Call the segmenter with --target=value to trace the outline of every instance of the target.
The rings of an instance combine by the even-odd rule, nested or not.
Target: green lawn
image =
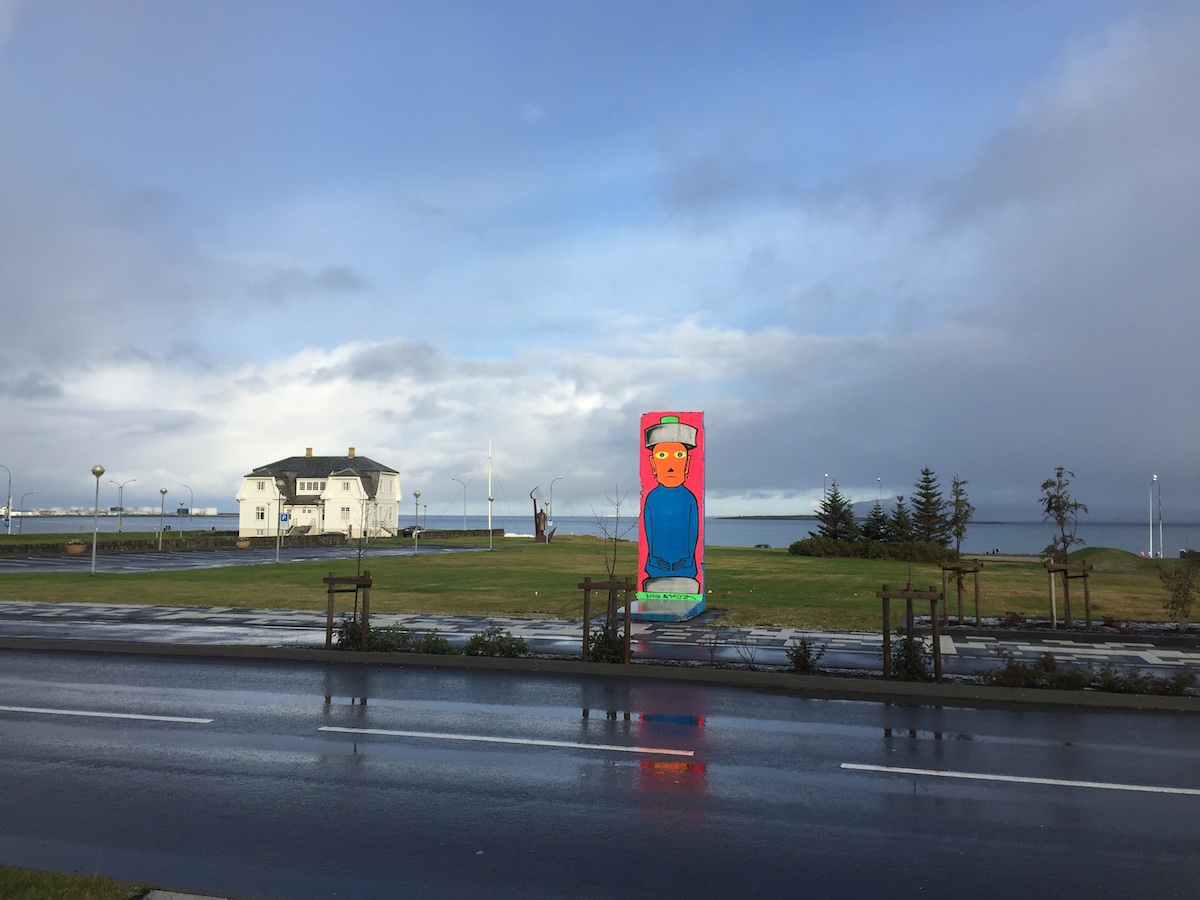
[[[31,870],[0,865],[0,898],[7,900],[126,900],[135,889],[134,885],[102,878],[94,875],[83,876]]]
[[[375,611],[558,618],[579,618],[583,595],[577,586],[584,576],[603,577],[605,568],[605,542],[589,536],[564,536],[542,545],[525,538],[499,538],[470,552],[363,560],[373,576],[372,606]],[[887,561],[796,557],[781,549],[707,548],[708,606],[727,610],[724,624],[829,629],[880,630],[880,601],[874,596],[884,583],[900,588],[910,580],[916,588],[941,587],[938,566]],[[326,595],[322,579],[331,571],[338,575],[356,575],[358,564],[354,559],[334,562],[272,564],[193,571],[113,575],[20,573],[0,575],[0,600],[28,600],[270,608],[323,609]],[[1090,583],[1095,619],[1162,621],[1164,593],[1157,576],[1159,562],[1116,550],[1089,548],[1072,554],[1072,562],[1088,560],[1094,567]],[[1048,579],[1038,559],[1019,562],[986,561],[980,577],[983,615],[1048,616]],[[631,576],[636,566],[636,544],[620,543],[617,573]],[[1072,580],[1073,615],[1083,617],[1082,584]],[[973,610],[972,585],[967,576],[965,610]],[[951,609],[956,606],[951,586]]]

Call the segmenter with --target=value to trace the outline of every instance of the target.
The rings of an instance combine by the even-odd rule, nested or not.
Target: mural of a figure
[[[675,607],[693,614],[703,609],[703,446],[703,413],[651,413],[642,417],[642,434],[646,457],[642,470],[643,494],[640,535],[639,613],[645,613],[653,608]],[[675,618],[680,616],[664,614],[663,618]]]

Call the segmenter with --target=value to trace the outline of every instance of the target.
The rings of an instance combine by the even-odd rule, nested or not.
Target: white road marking
[[[209,724],[214,721],[209,718],[199,718],[164,716],[111,712],[70,710],[47,708],[36,708],[9,706],[0,706],[0,712],[10,712],[34,714],[105,718],[151,721],[193,724]]]
[[[376,729],[329,726],[321,726],[318,731],[357,734],[419,738],[472,742],[480,742],[588,750],[598,750],[644,754],[652,754],[693,757],[695,751],[645,747],[596,744],[577,742],[557,741],[489,736]]]
[[[978,773],[972,773],[925,769],[846,763],[842,763],[841,768],[850,770],[973,780],[1085,788],[1124,791],[1200,796],[1200,789],[1070,780]]]

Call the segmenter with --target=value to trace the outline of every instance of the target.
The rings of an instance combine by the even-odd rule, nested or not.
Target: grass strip
[[[24,572],[0,574],[0,600],[117,603],[261,609],[325,609],[325,575],[355,575],[363,568],[373,573],[372,609],[381,612],[577,619],[582,612],[582,593],[577,586],[584,576],[604,578],[606,549],[603,538],[565,535],[543,545],[526,538],[495,538],[490,551],[476,540],[422,542],[415,556],[351,559],[128,574],[48,573]],[[877,560],[797,557],[782,549],[711,547],[706,550],[708,607],[727,611],[721,624],[823,630],[880,631],[881,605],[875,594],[884,583],[898,588],[911,581],[915,588],[941,587],[941,571],[936,565]],[[1072,554],[1071,562],[1088,561],[1094,566],[1089,583],[1094,621],[1165,621],[1162,603],[1165,596],[1158,578],[1159,561],[1116,550],[1089,547]],[[1049,617],[1048,579],[1040,560],[1032,557],[1019,561],[985,560],[980,581],[983,616]],[[616,572],[631,578],[636,568],[637,548],[633,542],[618,542]],[[1071,583],[1073,617],[1083,618],[1083,587],[1078,579]],[[966,577],[963,610],[970,621],[974,611],[973,582]],[[958,611],[953,581],[947,594],[950,613]],[[433,546],[452,546],[472,552],[436,553]],[[412,547],[412,540],[393,539],[381,545]],[[1061,584],[1057,589],[1058,614],[1062,614]],[[341,595],[339,609],[350,602]]]

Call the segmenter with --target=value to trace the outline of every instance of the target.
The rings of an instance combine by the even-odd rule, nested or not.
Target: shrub
[[[1175,564],[1159,566],[1159,577],[1168,596],[1163,602],[1163,608],[1177,623],[1181,632],[1187,631],[1187,622],[1190,617],[1193,604],[1200,590],[1200,568],[1193,559],[1189,558]]]
[[[930,681],[933,677],[930,671],[932,660],[932,652],[922,639],[905,635],[891,642],[891,675],[902,680],[915,681]]]
[[[493,625],[487,627],[484,631],[469,638],[463,650],[464,655],[512,658],[523,658],[531,655],[524,638],[512,635],[510,631],[504,631],[499,626]]]
[[[1075,668],[1061,669],[1051,653],[1045,652],[1031,664],[1020,663],[1010,651],[997,649],[997,654],[1006,662],[1002,669],[978,675],[980,682],[987,685],[1005,687],[1041,688],[1064,690],[1079,690],[1089,685],[1089,678],[1086,672]]]
[[[813,536],[793,542],[788,549],[790,555],[817,557],[856,558],[936,563],[945,559],[949,551],[938,543],[905,541],[893,542],[860,540],[851,542],[819,536]]]
[[[440,635],[436,628],[415,641],[410,649],[414,652],[447,655],[453,655],[457,653],[448,640]]]
[[[818,663],[828,648],[827,644],[818,645],[807,637],[803,636],[797,639],[796,643],[785,651],[794,672],[802,674],[812,674],[818,671]]]
[[[625,635],[618,628],[606,625],[602,628],[589,634],[589,660],[594,662],[615,663],[623,663],[625,650]]]
[[[397,625],[391,625],[381,628],[371,628],[367,637],[366,650],[388,652],[418,652],[440,654],[452,654],[456,652],[447,640],[439,635],[435,630],[419,638],[413,630]],[[361,620],[356,616],[343,617],[336,631],[336,648],[340,650],[359,650],[361,635]]]
[[[1106,692],[1180,696],[1186,693],[1196,684],[1196,673],[1184,669],[1167,679],[1135,669],[1121,670],[1111,663],[1105,663],[1099,670],[1059,667],[1051,653],[1044,653],[1031,664],[1019,663],[1010,651],[997,650],[998,655],[1006,662],[1002,669],[992,672],[980,673],[977,677],[981,683],[993,686],[1066,690],[1092,689]]]

